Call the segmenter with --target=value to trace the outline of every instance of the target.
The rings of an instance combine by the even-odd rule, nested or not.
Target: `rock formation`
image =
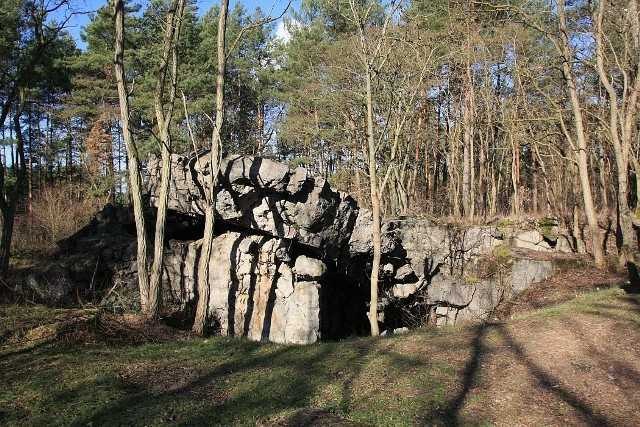
[[[326,180],[312,176],[303,168],[294,168],[266,159],[230,155],[222,160],[216,206],[217,220],[209,281],[211,288],[209,305],[212,327],[225,335],[287,343],[312,343],[321,338],[337,338],[369,331],[366,315],[372,252],[370,233],[372,214],[358,206],[351,196],[331,189]],[[551,219],[525,229],[507,224],[465,228],[435,224],[427,220],[394,220],[383,223],[383,258],[381,266],[379,317],[383,330],[396,330],[422,323],[449,324],[464,319],[487,319],[499,303],[534,283],[550,277],[556,269],[553,259],[528,256],[532,253],[574,252],[571,241],[558,233],[557,220]],[[23,285],[25,291],[53,304],[63,304],[80,295],[117,309],[136,309],[137,299],[134,223],[130,208],[107,205],[84,229],[61,242],[58,263],[26,273]],[[203,229],[203,177],[211,171],[207,152],[194,156],[173,156],[164,274],[164,304],[188,315],[196,302],[197,273]],[[159,180],[159,162],[152,157],[148,163],[149,217],[153,218]]]
[[[241,227],[298,243],[307,246],[314,252],[324,257],[335,259],[350,237],[358,214],[358,208],[354,200],[345,193],[333,191],[324,179],[310,177],[304,167],[291,170],[285,165],[268,159],[256,157],[231,156],[221,159],[216,205],[217,214],[222,221],[232,226]],[[169,208],[182,213],[192,215],[203,215],[204,196],[202,190],[205,175],[209,173],[210,165],[207,154],[198,156],[186,157],[174,155],[172,159],[172,179]],[[160,167],[158,159],[152,158],[148,166],[151,202],[155,207],[157,203],[157,187],[160,181]]]
[[[228,232],[214,238],[214,250],[210,259],[211,265],[209,280],[211,290],[209,304],[210,314],[217,323],[215,327],[224,335],[248,337],[253,340],[268,340],[285,343],[313,343],[319,338],[320,324],[320,282],[326,272],[326,266],[322,261],[301,255],[297,258],[293,267],[280,257],[287,253],[285,240],[240,232]],[[187,304],[195,303],[197,262],[200,256],[201,240],[191,242],[171,241],[166,256],[165,281],[176,300]]]

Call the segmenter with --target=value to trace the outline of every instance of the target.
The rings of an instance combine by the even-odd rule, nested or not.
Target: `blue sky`
[[[108,0],[70,0],[71,8],[76,12],[70,18],[68,30],[76,40],[80,48],[85,48],[80,39],[80,34],[82,30],[89,22],[89,13],[94,12],[99,8],[105,5]],[[240,0],[239,2],[243,4],[248,11],[254,10],[258,5],[266,15],[271,12],[271,16],[279,16],[288,4],[288,1],[278,0]],[[196,0],[196,4],[201,12],[205,12],[213,5],[220,2],[218,0]],[[233,8],[238,1],[234,0],[230,0],[230,8]],[[301,1],[295,0],[292,3],[292,7],[297,7]],[[138,0],[137,3],[145,4],[145,0]],[[69,10],[59,11],[63,14],[69,13]]]

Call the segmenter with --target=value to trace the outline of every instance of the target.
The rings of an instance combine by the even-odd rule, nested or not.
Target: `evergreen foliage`
[[[585,190],[593,192],[593,205],[600,214],[613,216],[612,210],[636,211],[640,171],[638,140],[639,11],[636,0],[549,2],[522,0],[498,2],[405,0],[393,14],[380,48],[372,84],[378,182],[382,212],[385,217],[408,214],[491,218],[498,215],[553,214],[566,226],[575,223],[574,206],[583,211]],[[390,11],[388,2],[357,0],[304,0],[280,22],[270,22],[262,9],[248,10],[240,3],[230,10],[226,34],[229,48],[225,81],[225,121],[222,133],[223,151],[272,157],[307,168],[354,195],[365,207],[369,202],[363,69],[355,60],[359,47],[358,32],[373,41],[383,37],[381,29]],[[73,184],[86,197],[127,200],[127,185],[122,176],[127,167],[118,118],[113,61],[114,21],[110,5],[97,9],[81,36],[87,47],[81,52],[64,28],[68,22],[54,22],[52,11],[42,10],[31,0],[5,0],[0,11],[0,73],[2,192],[6,212],[26,210],[31,196],[49,185]],[[180,65],[178,93],[183,95],[196,141],[187,138],[185,107],[177,107],[171,125],[175,153],[207,148],[215,118],[218,3],[205,12],[192,0],[187,7],[178,51]],[[158,132],[153,106],[159,54],[168,0],[154,0],[142,7],[127,2],[126,67],[134,137],[144,163],[147,153],[159,153]],[[579,180],[577,152],[585,151],[587,180]],[[56,0],[48,5],[62,9],[75,5],[71,0]],[[597,36],[601,33],[602,65],[596,63]],[[275,28],[282,23],[287,30],[287,39],[275,37]],[[621,151],[615,147],[616,137],[631,145]],[[354,12],[367,17],[359,26],[354,23]],[[582,133],[585,148],[574,144]],[[617,184],[628,177],[627,191]],[[625,243],[637,253],[637,242]],[[602,23],[596,19],[602,7]],[[619,130],[612,123],[624,123]]]

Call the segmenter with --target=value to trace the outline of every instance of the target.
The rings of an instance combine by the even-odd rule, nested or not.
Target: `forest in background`
[[[597,264],[605,264],[599,225],[617,226],[620,261],[634,264],[637,251],[637,190],[639,186],[638,99],[640,92],[640,27],[637,0],[617,1],[419,1],[305,0],[283,20],[289,36],[275,37],[275,23],[259,9],[248,11],[238,4],[230,10],[225,33],[228,41],[222,147],[225,152],[268,157],[308,168],[369,207],[371,167],[373,163],[382,214],[388,218],[403,215],[449,216],[482,221],[504,215],[554,215],[586,237]],[[121,125],[114,61],[115,20],[111,3],[96,11],[83,34],[86,50],[80,50],[66,29],[68,21],[52,19],[74,13],[72,0],[4,0],[0,18],[0,88],[1,116],[0,211],[2,215],[1,258],[5,272],[14,223],[23,235],[51,245],[65,233],[50,224],[73,227],[74,210],[88,212],[107,201],[128,201],[127,160]],[[177,102],[168,127],[176,154],[207,148],[216,116],[217,28],[220,6],[202,12],[195,2],[187,2],[175,54],[178,59]],[[155,0],[143,7],[127,2],[125,67],[130,108],[130,127],[143,164],[150,153],[160,154],[161,139],[154,99],[169,1]],[[368,123],[368,106],[373,120]]]

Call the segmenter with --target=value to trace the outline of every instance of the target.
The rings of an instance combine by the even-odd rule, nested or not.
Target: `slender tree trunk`
[[[177,46],[179,39],[185,0],[172,0],[166,19],[166,23],[163,41],[163,50],[157,77],[154,107],[159,130],[161,150],[161,178],[154,239],[154,249],[149,286],[149,309],[148,316],[154,318],[159,316],[161,301],[161,288],[165,233],[165,228],[171,171],[172,138],[169,129],[173,114],[178,82],[178,61]],[[167,82],[169,94],[165,95],[167,88]]]
[[[512,197],[512,208],[511,213],[514,215],[519,215],[520,213],[519,183],[519,149],[518,144],[514,140],[513,134],[510,136],[512,157],[511,162],[511,178],[513,194]]]
[[[584,128],[584,120],[572,67],[572,55],[568,37],[569,32],[564,11],[564,0],[556,0],[556,4],[560,23],[561,40],[559,45],[563,61],[562,68],[569,96],[576,134],[577,148],[575,155],[584,204],[585,214],[591,237],[591,248],[595,264],[600,267],[604,267],[605,263],[604,251],[601,242],[600,233],[591,188],[588,166],[588,146],[586,132]]]
[[[474,128],[473,124],[474,120],[475,107],[473,87],[473,73],[471,67],[471,62],[469,58],[465,70],[465,95],[463,117],[463,133],[462,137],[463,145],[463,164],[462,187],[462,203],[463,215],[473,219],[473,190],[472,186],[473,182],[473,140]]]
[[[216,188],[220,163],[221,141],[221,132],[224,121],[224,93],[226,62],[226,41],[225,37],[229,0],[222,0],[219,14],[217,40],[217,56],[216,107],[216,117],[211,142],[211,173],[205,178],[207,186],[205,193],[207,200],[205,211],[205,224],[204,235],[198,267],[198,299],[193,329],[196,334],[205,335],[207,326],[210,294],[209,274],[210,270],[210,261],[213,245],[214,235]]]
[[[142,313],[150,313],[149,300],[149,283],[147,253],[147,239],[142,196],[142,180],[139,156],[130,126],[130,113],[128,95],[125,81],[124,58],[124,19],[125,15],[124,0],[114,0],[115,24],[115,63],[114,67],[119,99],[123,135],[128,159],[129,181],[129,193],[133,204],[136,227],[138,280]]]
[[[634,254],[638,249],[637,237],[634,232],[632,214],[629,208],[629,185],[628,181],[631,150],[631,144],[633,139],[634,129],[637,125],[638,99],[640,95],[640,61],[636,58],[636,67],[629,73],[621,69],[619,74],[626,76],[622,90],[622,97],[611,82],[612,78],[606,71],[604,62],[605,47],[603,22],[606,4],[606,0],[601,0],[594,18],[596,25],[596,68],[601,81],[608,95],[609,133],[613,149],[616,165],[617,190],[616,195],[618,239],[617,244],[621,262],[628,268],[629,278],[635,288],[640,289],[640,277],[637,263]],[[630,0],[628,10],[635,10],[637,27],[637,6],[635,0]],[[635,38],[640,36],[639,30],[635,27]],[[629,74],[635,79],[630,81]]]
[[[374,252],[370,281],[370,304],[368,316],[372,335],[376,336],[380,334],[377,315],[378,297],[378,283],[381,258],[381,214],[380,203],[377,188],[376,159],[375,153],[376,151],[375,140],[373,130],[373,118],[372,79],[372,73],[370,68],[367,64],[366,75],[366,94],[367,116],[367,137],[369,153],[369,171],[371,200],[373,217],[372,228],[371,232]]]
[[[365,16],[361,16],[356,0],[350,0],[349,4],[352,12],[351,18],[357,27],[360,41],[360,60],[365,76],[365,86],[366,120],[370,191],[373,219],[371,230],[373,249],[373,256],[370,280],[370,303],[368,317],[372,336],[380,335],[378,320],[378,283],[381,258],[381,202],[378,187],[376,155],[376,145],[374,131],[373,91],[372,82],[373,76],[376,71],[373,62],[381,59],[382,42],[385,38],[386,28],[397,6],[391,7],[392,11],[388,12],[382,31],[375,46],[370,46],[365,34],[365,23],[371,10],[371,5],[366,9]],[[384,63],[386,58],[379,63]]]
[[[265,144],[265,107],[264,103],[260,101],[258,104],[257,113],[257,128],[258,134],[257,136],[258,142],[256,150],[256,157],[262,157],[263,155]]]
[[[532,210],[535,216],[539,213],[538,189],[538,170],[536,164],[535,158],[536,157],[532,156]]]
[[[415,199],[418,195],[417,188],[417,180],[419,169],[418,167],[420,163],[419,159],[422,147],[424,146],[424,162],[428,164],[428,155],[427,146],[423,141],[423,124],[425,109],[419,97],[418,104],[418,120],[416,126],[416,132],[414,150],[414,159],[412,173],[411,173],[407,187],[407,192],[413,197],[412,204],[415,203]],[[428,188],[424,189],[428,192]]]
[[[33,187],[33,140],[34,142],[32,127],[33,120],[32,113],[33,106],[29,103],[28,114],[28,132],[27,154],[26,152],[27,160],[27,209],[30,214],[32,211]],[[15,125],[19,128],[19,123]]]
[[[353,128],[352,131],[352,159],[351,163],[354,170],[355,188],[355,192],[358,196],[359,203],[362,199],[361,195],[362,187],[360,170],[359,155],[359,150],[358,148],[360,144],[359,137],[359,133],[357,129],[356,122],[350,112],[350,121]]]
[[[435,110],[434,131],[433,152],[434,166],[433,173],[429,172],[428,165],[425,165],[425,175],[431,177],[432,181],[429,187],[431,192],[426,194],[429,201],[429,211],[432,215],[434,212],[437,193],[440,186],[439,178],[441,170],[442,153],[440,149],[440,107],[438,106]]]
[[[5,169],[4,164],[0,163],[0,208],[0,278],[6,279],[8,271],[11,248],[11,244],[14,227],[15,212],[17,201],[22,191],[26,177],[26,167],[24,151],[24,141],[21,128],[20,117],[24,111],[25,97],[25,88],[18,88],[18,106],[14,114],[13,121],[14,125],[14,132],[16,140],[16,157],[13,166],[16,176],[15,188],[9,193],[5,186]]]
[[[579,242],[582,238],[580,226],[579,221],[580,221],[579,216],[579,209],[578,204],[574,204],[572,211],[572,234],[574,241],[574,249],[579,250]]]
[[[598,157],[599,179],[599,183],[601,196],[601,200],[603,208],[609,210],[608,187],[607,180],[605,156],[604,148],[600,145],[598,149]]]

